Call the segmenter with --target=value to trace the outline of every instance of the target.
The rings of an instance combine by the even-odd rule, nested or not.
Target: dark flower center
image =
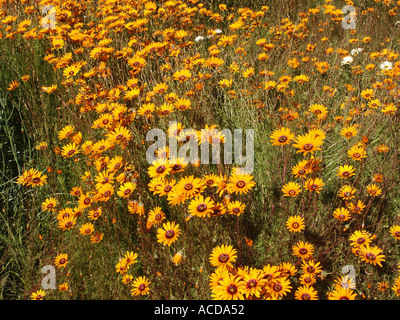
[[[208,207],[204,204],[201,204],[197,206],[197,211],[202,212],[204,212],[207,208]]]
[[[372,261],[376,259],[376,256],[372,253],[367,253],[366,256],[367,259]]]
[[[193,185],[190,183],[189,183],[185,185],[184,188],[185,190],[189,190],[193,189]]]
[[[160,174],[164,172],[166,169],[167,168],[163,165],[162,165],[158,167],[157,166],[156,172]]]
[[[226,263],[229,259],[229,255],[225,253],[221,254],[218,258],[218,261],[222,263]]]
[[[237,182],[236,185],[238,188],[242,188],[247,184],[243,181],[241,180]]]
[[[176,164],[173,166],[173,170],[176,171],[178,171],[182,169],[182,165],[178,164]]]
[[[248,284],[246,284],[248,288],[252,288],[256,286],[257,285],[257,281],[255,279],[251,279],[246,283]]]
[[[301,300],[310,300],[311,296],[307,293],[303,293],[305,294],[302,294],[301,298],[303,299]]]
[[[237,293],[238,291],[238,289],[236,285],[232,284],[230,284],[227,288],[228,293],[233,295]]]
[[[286,136],[280,136],[278,139],[279,142],[282,143],[286,142],[288,139],[288,137]]]
[[[362,244],[366,241],[365,238],[361,237],[359,238],[358,238],[356,242],[359,244]]]
[[[165,236],[168,240],[169,239],[173,238],[175,234],[174,230],[168,230],[165,232]]]
[[[308,143],[304,145],[303,148],[303,149],[307,151],[313,149],[313,145],[310,143]]]
[[[301,248],[299,251],[300,254],[304,255],[309,251],[305,248]]]
[[[282,285],[278,283],[277,283],[273,285],[273,290],[276,292],[278,292],[282,290]]]
[[[307,270],[308,273],[314,273],[315,272],[315,268],[312,266],[308,266],[306,270]]]
[[[142,283],[142,285],[141,283],[138,287],[138,290],[141,291],[145,290],[146,286],[146,285]]]

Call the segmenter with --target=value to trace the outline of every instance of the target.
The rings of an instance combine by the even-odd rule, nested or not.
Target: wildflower
[[[88,235],[92,233],[93,231],[94,233],[94,227],[92,223],[87,223],[82,225],[79,231],[80,234],[84,235]]]
[[[301,187],[298,183],[294,182],[290,182],[288,183],[287,183],[283,186],[282,191],[284,194],[284,196],[295,197],[301,192]]]
[[[298,287],[295,293],[295,299],[298,300],[318,300],[318,294],[316,290],[311,286],[308,286],[305,285]]]
[[[355,197],[355,194],[356,190],[354,187],[347,185],[345,185],[339,190],[338,195],[345,200],[349,200]]]
[[[132,283],[132,287],[131,292],[133,296],[142,295],[146,295],[150,293],[150,287],[149,287],[151,283],[146,277],[137,277]]]
[[[244,298],[243,293],[244,289],[244,285],[243,281],[239,278],[229,273],[220,280],[218,286],[213,289],[213,298],[219,300],[243,300]]]
[[[43,202],[41,207],[42,211],[50,211],[48,212],[56,211],[56,207],[58,203],[56,198],[51,197],[49,198],[48,198]]]
[[[321,150],[320,146],[323,144],[323,138],[321,137],[315,137],[309,133],[307,134],[298,136],[295,141],[295,144],[292,145],[296,148],[299,149],[296,153],[303,152],[303,156],[309,153],[313,154],[316,150]]]
[[[341,178],[342,179],[346,179],[350,177],[355,175],[355,169],[353,166],[349,165],[344,165],[340,167],[339,167],[337,171],[337,176]]]
[[[31,296],[31,300],[43,300],[43,299],[45,296],[45,291],[40,289],[38,290],[37,291],[32,293]]]
[[[311,244],[307,242],[300,241],[292,248],[293,254],[294,255],[299,257],[303,259],[306,259],[312,257],[314,250],[314,246]]]
[[[287,219],[286,224],[286,226],[289,231],[294,233],[302,231],[305,227],[304,218],[301,217],[301,216],[295,215],[297,216],[291,216]]]
[[[252,182],[253,176],[251,175],[242,175],[232,174],[228,181],[227,185],[227,189],[229,193],[247,194],[247,192],[251,190],[255,185],[256,184],[253,180]]]
[[[351,289],[337,288],[339,289],[334,290],[331,292],[330,292],[328,296],[328,300],[355,300],[355,298],[357,294]]]
[[[57,268],[66,267],[66,266],[69,262],[68,259],[68,255],[66,254],[59,254],[55,259],[54,263]]]
[[[382,194],[382,189],[378,187],[378,186],[374,184],[371,184],[366,187],[369,195],[373,196],[374,197],[378,196]]]
[[[233,267],[232,263],[236,262],[237,254],[236,256],[237,250],[232,247],[234,246],[228,245],[220,245],[222,246],[215,247],[212,252],[209,258],[209,260],[212,266],[218,267],[222,265],[225,266]]]
[[[172,259],[172,261],[177,267],[181,262],[183,257],[183,253],[180,251],[176,253]]]
[[[383,71],[391,70],[393,67],[393,63],[389,61],[385,61],[380,64],[380,69]]]
[[[162,244],[170,246],[173,242],[177,241],[181,233],[181,231],[179,228],[179,224],[175,224],[175,222],[169,223],[171,222],[168,222],[163,224],[163,228],[159,228],[157,231],[157,236],[158,242],[162,243]]]
[[[295,134],[291,132],[292,131],[288,128],[281,128],[276,130],[271,134],[270,139],[271,143],[275,146],[284,145],[290,144],[291,140],[293,140],[295,136]]]
[[[353,61],[353,57],[349,56],[347,56],[343,58],[341,62],[342,65],[348,65],[352,63]]]
[[[400,225],[395,225],[390,228],[389,232],[396,240],[400,240]]]
[[[362,260],[369,264],[376,265],[382,266],[381,262],[384,262],[385,255],[381,254],[383,250],[378,247],[370,247],[368,243],[367,245],[362,245],[360,248],[360,256]]]
[[[190,202],[188,210],[191,215],[193,216],[204,217],[209,215],[212,213],[212,209],[215,205],[214,201],[209,197],[205,198],[201,195],[195,198]]]
[[[334,217],[341,221],[346,221],[350,219],[351,217],[350,211],[346,208],[342,207],[343,208],[339,208],[335,209],[334,213]]]

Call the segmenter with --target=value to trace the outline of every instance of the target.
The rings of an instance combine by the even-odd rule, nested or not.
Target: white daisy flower
[[[385,61],[381,63],[380,66],[381,70],[390,70],[394,67],[393,66],[392,62],[388,61]]]
[[[196,42],[203,40],[205,38],[202,36],[197,36],[195,39]]]
[[[364,50],[362,48],[358,48],[356,49],[352,49],[350,53],[352,56],[356,54],[358,54],[362,52]]]
[[[345,56],[341,62],[342,65],[347,65],[353,62],[353,57],[349,56],[346,56],[346,58]]]

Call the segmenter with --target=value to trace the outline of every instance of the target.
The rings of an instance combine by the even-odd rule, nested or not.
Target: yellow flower
[[[173,75],[173,79],[182,83],[189,79],[192,75],[190,71],[186,69],[182,69],[184,70],[176,71]]]

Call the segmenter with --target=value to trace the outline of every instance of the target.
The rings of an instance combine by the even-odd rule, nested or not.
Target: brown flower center
[[[303,148],[304,150],[308,151],[313,149],[313,145],[310,143],[308,143],[304,145]]]
[[[138,287],[138,290],[141,291],[145,290],[146,286],[146,285],[142,283],[142,285],[141,283]]]
[[[366,257],[367,259],[372,261],[376,259],[376,258],[375,254],[369,252],[369,253],[366,254]]]
[[[278,139],[279,142],[282,143],[286,142],[288,139],[288,137],[286,136],[280,136]]]
[[[238,289],[236,285],[232,284],[230,284],[227,288],[228,293],[233,295],[237,293],[238,291]]]
[[[312,266],[308,266],[306,270],[307,270],[308,273],[314,273],[315,272],[315,268]]]
[[[182,165],[178,164],[175,164],[172,169],[174,170],[172,171],[178,171],[182,169]]]
[[[301,295],[302,300],[310,300],[311,298],[310,294],[306,293],[304,293],[303,295],[302,293],[302,297]]]
[[[190,183],[189,183],[185,185],[184,188],[185,190],[189,190],[188,191],[193,189],[193,185]]]
[[[218,261],[222,263],[226,263],[229,259],[229,255],[225,253],[224,253],[220,255],[219,254]]]
[[[247,184],[243,181],[241,180],[237,182],[236,185],[238,188],[242,188]]]
[[[202,212],[204,212],[207,208],[208,207],[204,204],[201,204],[197,206],[197,211]]]
[[[366,240],[365,238],[361,237],[359,238],[358,238],[356,242],[359,244],[363,244]]]
[[[175,234],[174,230],[170,229],[171,230],[167,230],[165,233],[165,237],[168,239],[169,239],[173,238]]]
[[[246,284],[248,288],[252,288],[256,286],[257,285],[257,281],[254,279],[250,279]]]
[[[37,177],[35,178],[33,178],[32,181],[33,183],[37,184],[41,182],[41,179]]]
[[[167,168],[163,165],[162,165],[158,167],[157,166],[156,172],[159,174],[163,173],[166,169]]]
[[[301,248],[299,251],[299,253],[303,255],[307,254],[308,250],[305,248]]]
[[[282,285],[278,283],[277,283],[273,285],[273,290],[276,292],[278,292],[282,290]]]

